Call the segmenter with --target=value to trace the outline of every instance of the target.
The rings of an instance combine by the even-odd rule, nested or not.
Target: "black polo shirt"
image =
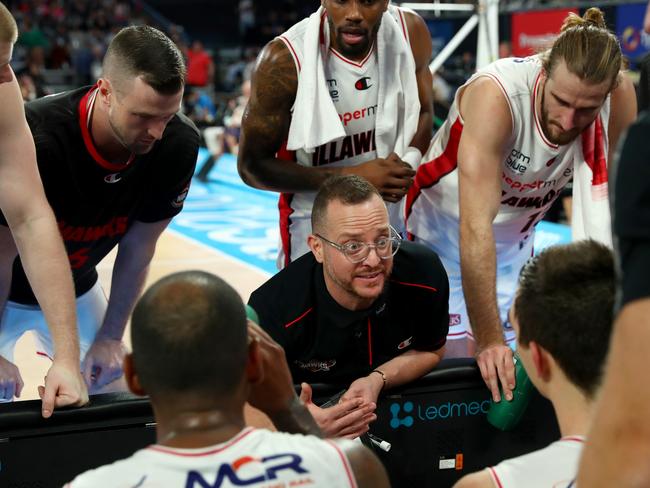
[[[647,275],[650,268],[650,145],[647,140],[650,133],[650,113],[645,111],[629,129],[622,148],[615,181],[615,195],[612,199],[613,204],[614,230],[622,274],[622,305],[637,299],[650,297],[650,280]]]
[[[404,242],[394,258],[393,270],[382,293],[368,310],[351,311],[340,306],[330,295],[325,284],[322,265],[309,253],[294,261],[251,294],[249,303],[258,313],[261,325],[285,350],[294,382],[327,383],[348,383],[368,373],[383,363],[411,349],[429,351],[437,350],[445,344],[448,330],[448,309],[449,287],[447,275],[436,253],[420,244]]]

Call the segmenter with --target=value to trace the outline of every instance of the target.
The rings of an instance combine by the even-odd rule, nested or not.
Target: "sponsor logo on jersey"
[[[378,105],[376,103],[375,105],[366,107],[356,110],[350,112],[346,112],[342,114],[338,114],[340,119],[344,126],[347,126],[350,121],[355,120],[360,120],[375,115],[377,110]]]
[[[530,157],[526,156],[520,151],[516,149],[512,149],[505,162],[506,166],[512,171],[517,174],[522,175],[526,172],[530,163]]]
[[[352,158],[371,151],[376,151],[375,133],[374,129],[360,133],[349,135],[340,140],[331,142],[318,147],[312,155],[312,166],[320,166]]]
[[[407,347],[411,345],[413,341],[413,336],[411,336],[400,343],[397,348],[399,349],[397,350],[402,350]]]
[[[108,175],[103,178],[105,182],[110,184],[119,182],[122,178],[120,173],[114,173]]]
[[[558,185],[558,179],[542,180],[538,180],[530,182],[522,182],[507,176],[505,172],[502,172],[502,179],[511,189],[516,190],[520,192],[533,190],[537,190],[545,188],[554,187]]]
[[[328,79],[327,82],[328,87],[330,96],[334,102],[340,101],[339,100],[339,92],[337,88],[337,81],[334,79]]]
[[[185,488],[219,488],[223,486],[248,486],[276,480],[289,479],[287,483],[273,484],[268,486],[296,486],[314,483],[309,476],[309,471],[302,466],[303,458],[297,453],[282,453],[269,456],[261,457],[243,456],[231,463],[224,463],[218,466],[214,477],[210,476],[206,479],[202,473],[192,470],[187,473]]]
[[[370,82],[372,78],[368,77],[363,77],[356,81],[354,85],[356,89],[361,91],[366,90],[373,86]]]
[[[189,190],[189,185],[187,185],[183,191],[171,202],[172,206],[176,208],[182,207],[182,206],[184,202],[187,197]]]
[[[336,359],[326,360],[318,360],[314,359],[307,361],[302,361],[296,360],[294,363],[302,369],[308,370],[312,372],[329,371],[336,365]]]

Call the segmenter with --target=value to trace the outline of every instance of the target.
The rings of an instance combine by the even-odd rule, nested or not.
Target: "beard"
[[[582,130],[577,128],[574,128],[568,131],[563,131],[558,124],[550,121],[547,109],[545,103],[545,88],[546,84],[542,87],[541,104],[541,121],[544,134],[551,143],[558,145],[566,145],[574,141],[578,137]],[[555,127],[555,131],[551,130]]]
[[[341,54],[349,58],[354,58],[367,54],[372,44],[376,38],[381,22],[378,22],[369,34],[368,29],[359,29],[354,26],[344,25],[340,27],[335,27],[332,20],[328,18],[330,33],[335,32],[338,46],[337,47]],[[362,35],[363,39],[359,42],[354,44],[347,44],[344,40],[343,35],[348,29],[353,30],[357,34]]]

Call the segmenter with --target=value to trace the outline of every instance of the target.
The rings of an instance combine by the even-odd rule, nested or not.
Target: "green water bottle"
[[[514,355],[515,379],[515,388],[512,392],[514,398],[509,402],[506,399],[500,386],[501,402],[494,402],[492,399],[487,415],[488,422],[498,429],[505,431],[513,429],[520,421],[528,405],[534,387],[527,374],[516,351]]]
[[[257,313],[250,305],[246,304],[245,303],[246,317],[254,323],[259,325],[259,318]]]

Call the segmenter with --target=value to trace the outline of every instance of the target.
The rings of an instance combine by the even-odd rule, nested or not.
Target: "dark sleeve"
[[[622,305],[634,300],[650,296],[650,145],[647,140],[650,135],[650,114],[645,113],[629,130],[622,148],[615,181],[614,208],[614,228],[621,274]]]
[[[197,159],[200,140],[199,133],[191,122],[178,118],[178,120],[173,120],[167,128],[160,147],[156,149],[157,153],[152,162],[152,172],[154,176],[148,197],[138,213],[136,220],[147,223],[156,222],[174,217],[182,210],[184,201],[188,194]]]
[[[288,336],[285,331],[276,307],[274,306],[275,300],[274,298],[272,278],[262,285],[251,294],[248,303],[257,313],[260,321],[259,325],[280,345],[284,348],[286,352],[289,345]]]
[[[406,313],[412,315],[415,325],[415,330],[413,347],[418,350],[425,350],[429,351],[438,349],[445,344],[449,326],[448,304],[449,300],[449,284],[447,274],[437,254],[430,249],[419,244],[407,242],[403,244],[406,252],[402,259],[394,265],[402,267],[397,278],[413,284],[408,291],[408,299],[404,301],[407,308]]]

